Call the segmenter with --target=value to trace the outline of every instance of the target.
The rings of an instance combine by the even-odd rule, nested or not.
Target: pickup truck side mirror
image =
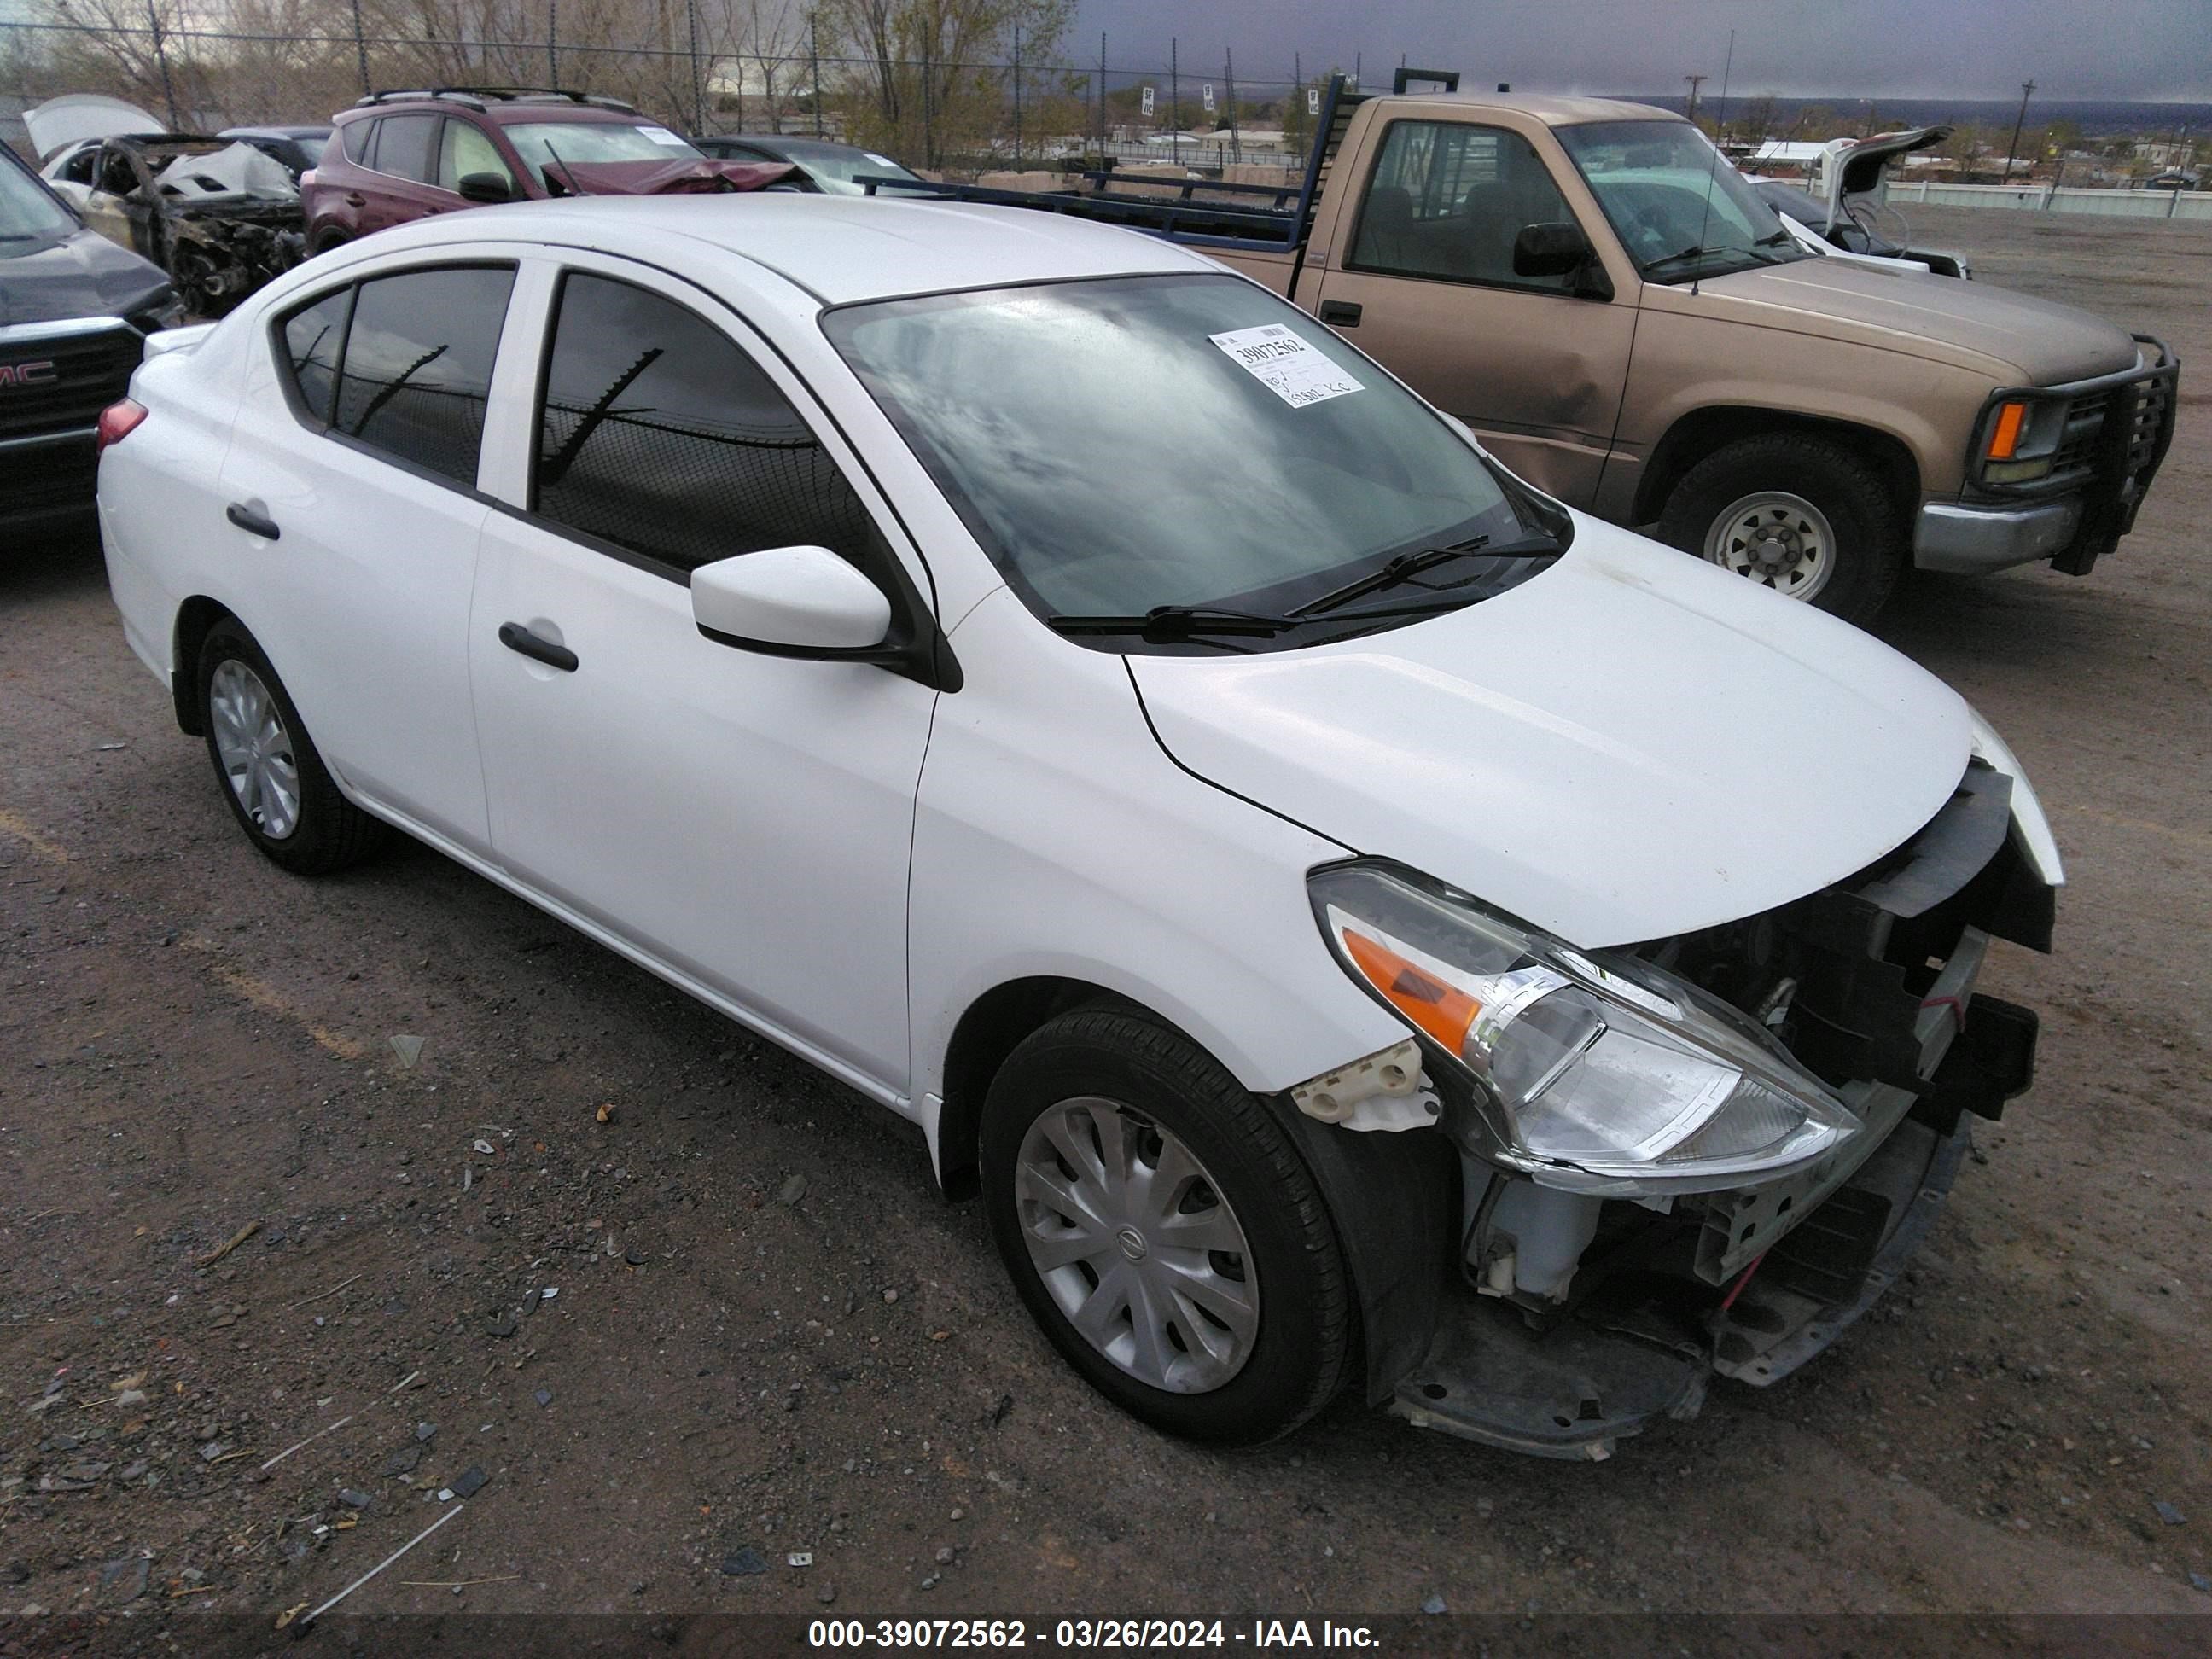
[[[1514,275],[1525,277],[1576,276],[1573,291],[1577,297],[1607,300],[1613,298],[1613,288],[1596,258],[1595,249],[1580,227],[1573,222],[1537,222],[1523,227],[1516,237],[1513,254]]]
[[[513,199],[512,187],[505,177],[496,173],[479,172],[464,175],[458,180],[457,191],[464,199],[478,204],[506,203]]]
[[[1594,250],[1580,227],[1571,222],[1547,222],[1527,225],[1519,232],[1513,251],[1513,270],[1516,276],[1536,277],[1563,276],[1571,272],[1593,256]]]

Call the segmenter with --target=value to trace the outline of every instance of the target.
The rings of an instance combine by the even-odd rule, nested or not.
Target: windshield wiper
[[[1296,608],[1291,615],[1301,619],[1335,611],[1355,599],[1404,584],[1419,574],[1451,561],[1480,554],[1487,561],[1556,556],[1560,551],[1557,543],[1547,537],[1527,538],[1502,546],[1492,547],[1488,536],[1480,536],[1465,542],[1397,555],[1372,572]]]
[[[1048,626],[1063,635],[1139,635],[1152,643],[1172,643],[1197,637],[1227,635],[1268,637],[1297,626],[1300,619],[1204,606],[1161,605],[1141,615],[1055,615],[1047,618]]]

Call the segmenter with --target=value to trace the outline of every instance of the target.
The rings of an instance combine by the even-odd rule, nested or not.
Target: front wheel
[[[1904,535],[1884,481],[1874,467],[1851,451],[1825,439],[1775,434],[1727,444],[1691,467],[1668,496],[1659,524],[1659,539],[1782,594],[1860,623],[1870,620],[1888,599],[1904,563]]]
[[[1290,1432],[1322,1407],[1342,1385],[1351,1358],[1352,1307],[1343,1255],[1320,1189],[1285,1129],[1214,1060],[1180,1036],[1139,1013],[1102,1006],[1054,1018],[1018,1046],[994,1080],[985,1104],[980,1153],[984,1200],[996,1243],[1021,1298],[1050,1340],[1090,1382],[1133,1414],[1171,1433],[1218,1443],[1254,1444]]]

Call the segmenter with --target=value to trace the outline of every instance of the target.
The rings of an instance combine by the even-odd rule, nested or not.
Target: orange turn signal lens
[[[1987,459],[2009,460],[2014,454],[2024,423],[2027,407],[2024,402],[2014,401],[2001,404],[1986,452]]]
[[[1450,985],[1380,942],[1346,927],[1340,933],[1346,951],[1359,970],[1394,1007],[1419,1029],[1435,1038],[1455,1056],[1462,1051],[1470,1029],[1483,1006],[1477,999]]]

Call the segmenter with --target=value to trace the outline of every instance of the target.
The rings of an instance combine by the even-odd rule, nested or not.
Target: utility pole
[[[1172,150],[1176,165],[1180,166],[1181,124],[1179,84],[1179,40],[1171,35],[1170,48],[1170,122]]]
[[[2008,149],[2004,176],[2002,182],[2008,185],[2010,181],[2011,167],[2016,154],[2028,100],[2037,84],[2032,79],[2022,83],[2022,97],[2011,142]]]
[[[1241,134],[1239,130],[1233,68],[1233,53],[1224,47],[1224,78],[1231,142],[1231,155],[1234,161],[1242,162]]]
[[[1694,124],[1697,117],[1699,100],[1699,89],[1703,82],[1711,77],[1705,74],[1689,74],[1683,77],[1689,86],[1690,89],[1687,102],[1686,118]]]

